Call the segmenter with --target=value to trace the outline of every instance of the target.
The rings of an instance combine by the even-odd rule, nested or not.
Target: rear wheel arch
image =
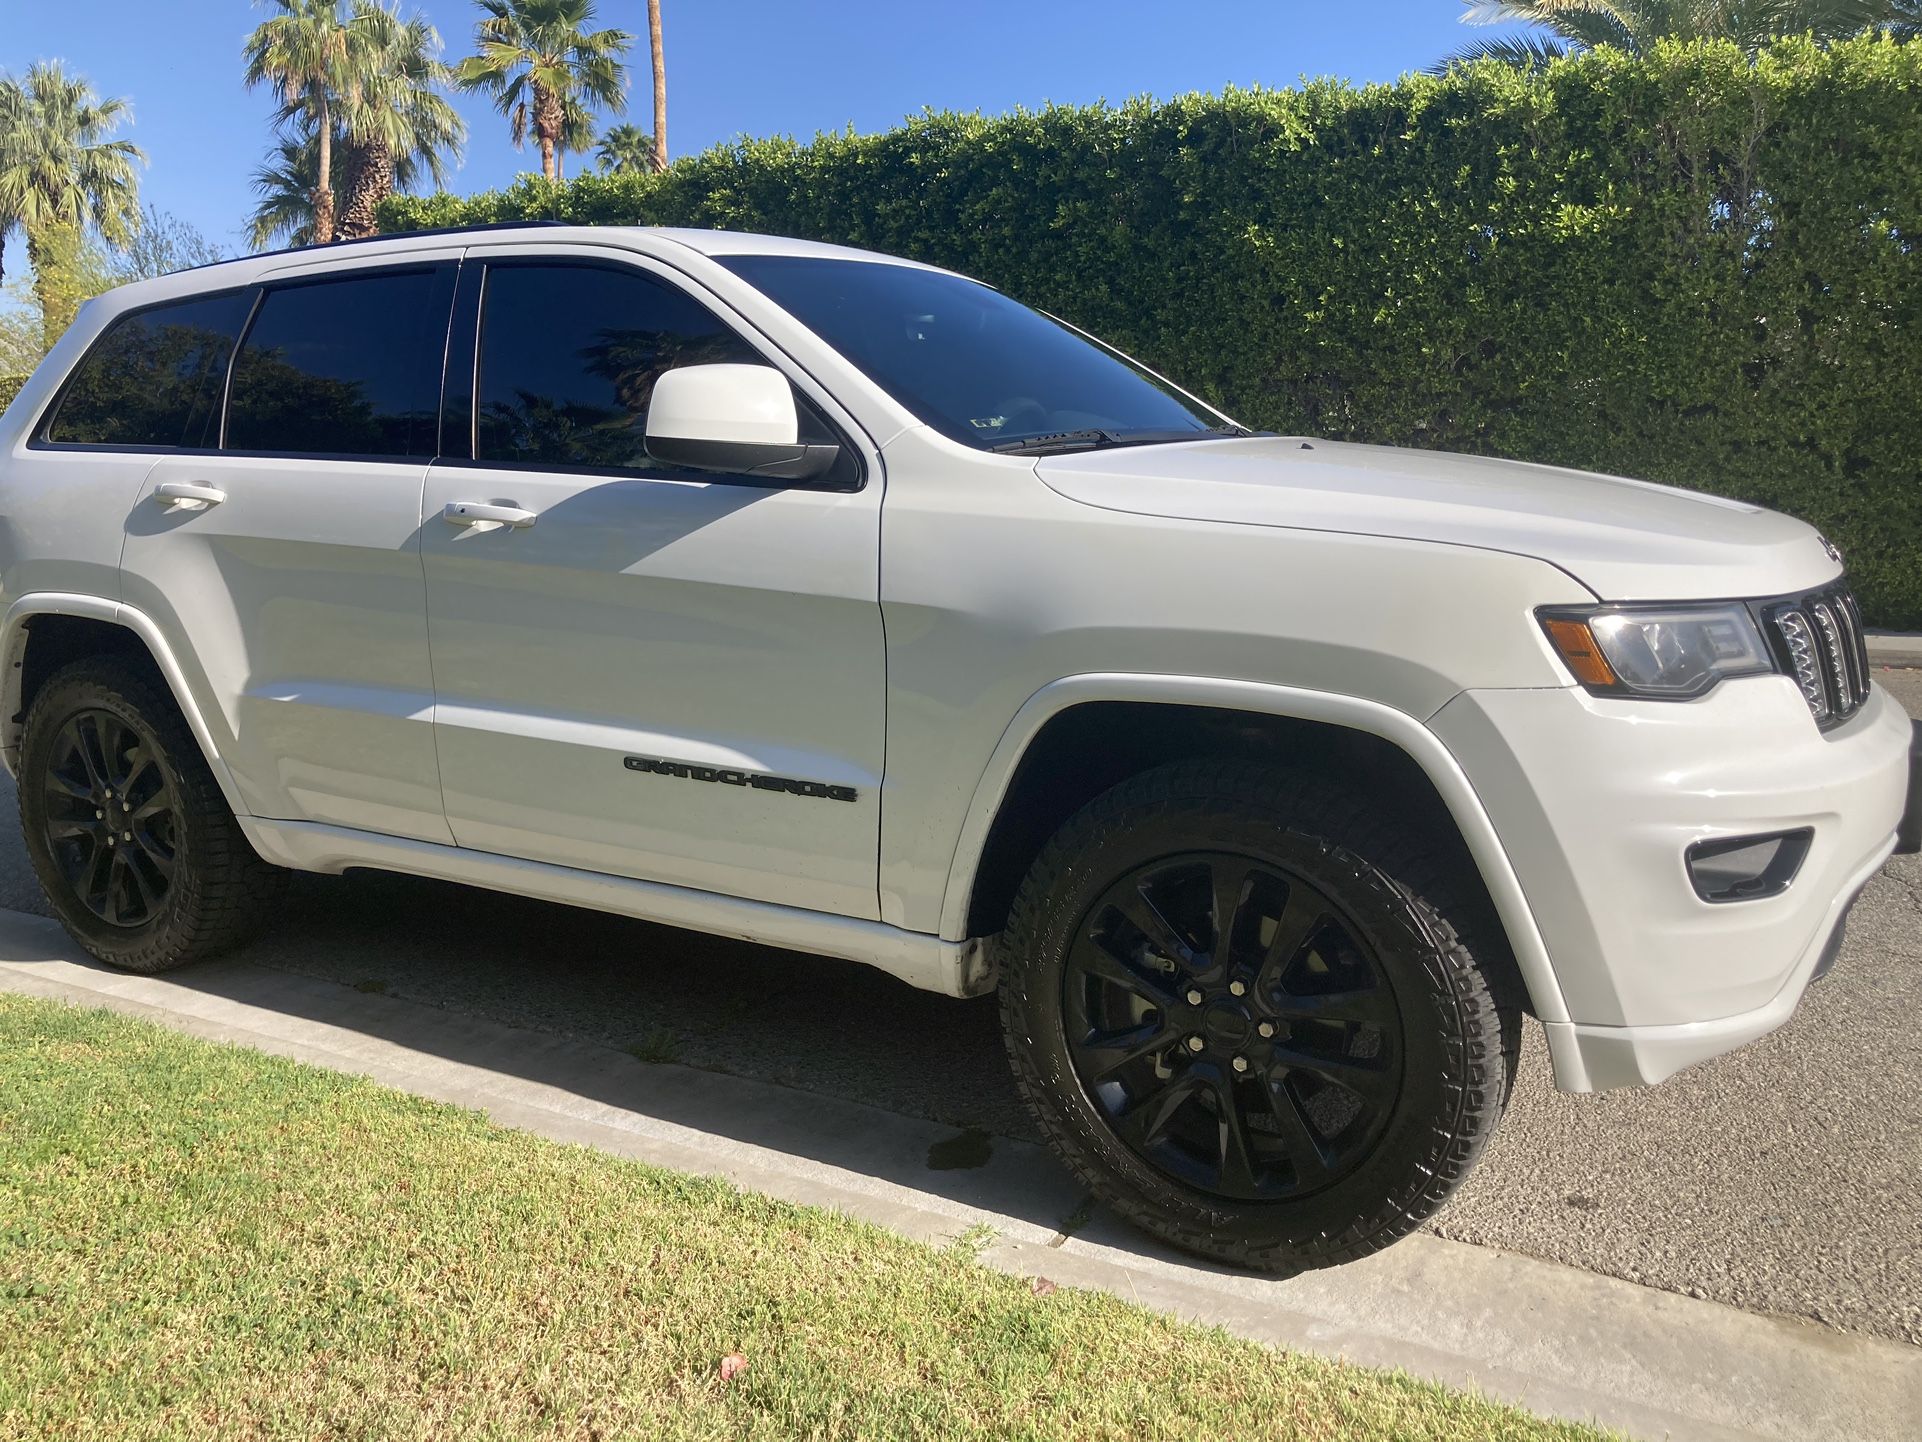
[[[1530,1012],[1547,1022],[1567,1019],[1560,988],[1513,869],[1467,777],[1439,739],[1414,717],[1377,702],[1266,684],[1164,676],[1074,676],[1037,692],[1007,729],[976,794],[957,852],[944,902],[941,934],[951,939],[993,935],[1003,928],[1021,882],[1051,836],[1090,800],[1133,776],[1174,761],[1212,758],[1283,762],[1332,776],[1414,813],[1415,820],[1458,843],[1466,875],[1486,898],[1510,955],[1503,959]]]
[[[239,817],[247,814],[237,786],[177,660],[158,627],[145,613],[125,604],[91,596],[44,593],[22,596],[10,607],[0,628],[0,743],[10,768],[17,763],[26,715],[47,679],[73,660],[117,655],[147,668],[172,699],[193,736],[230,809]]]

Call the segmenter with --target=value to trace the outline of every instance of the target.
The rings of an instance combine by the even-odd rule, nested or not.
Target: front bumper
[[[1555,972],[1567,1018],[1546,1023],[1558,1086],[1578,1092],[1652,1083],[1763,1035],[1791,1016],[1855,898],[1894,850],[1911,788],[1913,727],[1896,702],[1878,688],[1859,714],[1831,732],[1819,732],[1791,681],[1773,675],[1728,682],[1697,702],[1668,703],[1596,698],[1579,689],[1467,692],[1429,722],[1475,785],[1523,887]],[[1749,901],[1712,904],[1694,894],[1683,857],[1693,842],[1805,828],[1814,832],[1808,855],[1786,892]]]

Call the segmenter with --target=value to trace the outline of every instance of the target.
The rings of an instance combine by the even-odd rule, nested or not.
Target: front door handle
[[[164,482],[156,485],[153,493],[155,498],[170,506],[198,510],[208,509],[225,501],[227,496],[225,491],[202,483],[184,482]]]
[[[467,526],[489,523],[516,528],[532,527],[537,518],[535,513],[507,503],[448,502],[443,511],[443,519],[452,525]]]

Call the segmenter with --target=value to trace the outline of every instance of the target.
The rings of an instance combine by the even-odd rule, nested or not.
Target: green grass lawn
[[[127,1018],[0,994],[0,1437],[769,1437],[1537,1439],[1599,1436],[1410,1380],[1274,1351],[1096,1295],[1063,1289],[1048,1295],[977,1264],[966,1250],[932,1251],[856,1221],[495,1127],[480,1116],[288,1061],[197,1041]],[[741,1354],[747,1368],[723,1382],[720,1361]]]

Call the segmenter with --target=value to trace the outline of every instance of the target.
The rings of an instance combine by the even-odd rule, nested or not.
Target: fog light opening
[[[1761,835],[1719,838],[1695,843],[1686,851],[1686,864],[1692,886],[1702,901],[1719,904],[1767,898],[1786,891],[1806,858],[1813,836],[1812,827]]]

